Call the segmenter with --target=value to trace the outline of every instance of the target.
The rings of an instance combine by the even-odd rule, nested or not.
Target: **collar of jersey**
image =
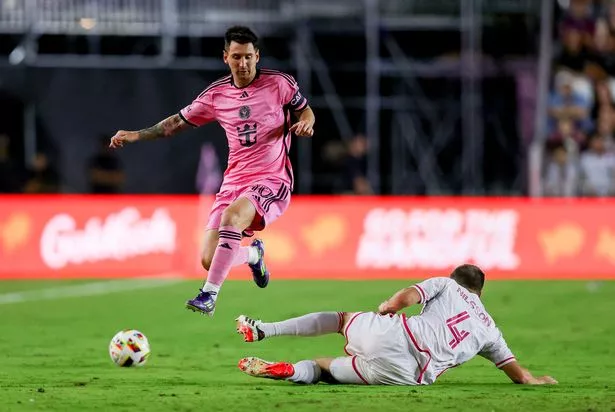
[[[260,70],[261,69],[257,68],[255,77],[253,79],[250,83],[245,86],[241,87],[237,87],[234,83],[233,77],[231,73],[230,83],[232,86],[238,89],[244,89],[250,86],[255,80],[259,78],[260,72]]]

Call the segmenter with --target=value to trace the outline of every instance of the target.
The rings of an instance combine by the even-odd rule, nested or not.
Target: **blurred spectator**
[[[222,174],[219,160],[214,147],[211,143],[204,143],[201,147],[200,159],[196,177],[196,188],[200,194],[216,194],[222,182]]]
[[[554,89],[550,97],[549,105],[550,125],[550,130],[554,131],[557,126],[557,122],[568,119],[573,121],[576,129],[586,132],[590,130],[592,126],[592,122],[589,116],[591,105],[590,101],[579,93],[573,90],[574,75],[566,71],[561,71],[556,75]]]
[[[578,31],[582,38],[582,42],[587,45],[591,44],[592,38],[595,28],[595,22],[591,0],[570,0],[570,4],[567,12],[560,22],[560,35],[562,35],[566,32],[571,30]]]
[[[615,65],[614,44],[613,39],[605,20],[599,20],[597,24],[595,33],[590,52],[587,56],[587,63],[585,67],[585,72],[592,80],[597,82],[606,80],[609,77],[615,76]]]
[[[613,113],[615,106],[612,93],[609,87],[609,83],[606,81],[598,81],[595,86],[595,103],[591,112],[591,116],[595,119],[599,119],[603,117],[610,119]]]
[[[588,196],[611,196],[615,194],[615,160],[612,154],[607,151],[605,138],[597,134],[591,137],[588,150],[580,155],[580,161],[581,194]]]
[[[57,173],[54,168],[50,165],[49,161],[46,155],[42,153],[36,153],[35,157],[30,168],[28,170],[28,176],[23,189],[23,193],[58,193],[60,190],[59,178]]]
[[[605,139],[605,143],[607,150],[611,152],[615,150],[615,142],[613,134],[613,115],[604,113],[599,116],[597,124],[596,134]]]
[[[561,53],[555,57],[554,62],[557,71],[554,77],[554,87],[549,104],[549,134],[547,144],[550,148],[544,175],[544,194],[550,196],[572,196],[576,193],[587,196],[615,196],[615,141],[613,136],[615,128],[615,1],[570,0],[569,6],[560,22],[559,37],[562,43]],[[594,14],[594,8],[603,10]],[[588,149],[579,155],[579,149]],[[591,134],[589,141],[584,137]],[[566,3],[560,2],[563,8]]]
[[[122,193],[125,177],[121,163],[114,153],[109,150],[109,138],[106,136],[100,136],[98,151],[90,160],[88,166],[89,185],[91,193],[100,194],[107,194]]]
[[[571,197],[577,195],[578,179],[578,171],[570,157],[565,145],[563,143],[553,144],[548,162],[546,166],[544,182],[544,195],[558,197]]]
[[[557,124],[557,130],[549,136],[549,141],[553,143],[566,144],[573,144],[577,146],[584,144],[585,140],[585,134],[575,129],[575,126],[572,120],[568,119],[560,119]]]
[[[21,186],[20,186],[22,174],[21,171],[16,162],[13,161],[10,156],[10,137],[5,134],[0,134],[0,193],[15,193],[20,192]]]
[[[609,32],[611,35],[615,34],[615,3],[611,0],[605,0],[603,7],[603,13],[605,17],[605,22]]]
[[[366,137],[362,135],[357,135],[352,138],[348,144],[348,151],[344,165],[344,170],[345,190],[358,195],[365,195],[374,194],[367,176],[367,158],[368,142]]]
[[[577,29],[570,28],[563,31],[562,45],[562,49],[558,56],[554,59],[554,66],[557,71],[564,71],[570,74],[569,79],[572,88],[574,92],[591,102],[593,95],[592,85],[588,76],[588,62],[591,56],[589,50],[593,50],[583,42],[583,34]]]
[[[587,59],[589,55],[586,48],[583,44],[582,34],[580,31],[573,29],[567,29],[562,34],[562,45],[563,47],[560,53],[556,58],[554,62],[555,69],[567,69],[576,73],[580,74],[584,72]]]
[[[340,141],[329,141],[324,147],[321,155],[322,159],[336,167],[340,167],[344,162],[347,155],[347,145]]]

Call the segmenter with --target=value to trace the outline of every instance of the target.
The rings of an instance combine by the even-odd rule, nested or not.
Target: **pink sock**
[[[221,286],[225,280],[237,256],[240,252],[241,232],[231,226],[219,227],[219,238],[217,247],[214,254],[208,275],[207,282],[219,286]]]
[[[241,265],[248,263],[249,255],[249,247],[243,246],[242,245],[239,249],[238,253],[235,254],[234,257],[233,261],[232,266],[236,266]]]

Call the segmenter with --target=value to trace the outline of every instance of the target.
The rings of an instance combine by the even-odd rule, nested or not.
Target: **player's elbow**
[[[419,293],[415,287],[409,287],[404,289],[403,297],[403,301],[404,307],[408,307],[416,304],[420,302],[421,301],[421,297]]]

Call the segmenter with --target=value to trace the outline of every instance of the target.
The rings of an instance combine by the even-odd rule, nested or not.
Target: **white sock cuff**
[[[304,360],[298,362],[294,364],[295,373],[289,378],[287,380],[297,383],[311,384],[316,383],[320,380],[321,373],[321,369],[315,361],[311,360]]]
[[[257,248],[253,246],[248,246],[248,263],[251,264],[255,264],[258,262],[259,258],[259,254]]]
[[[214,292],[217,294],[219,293],[220,287],[221,286],[208,282],[206,282],[202,288],[201,290],[204,292]]]

